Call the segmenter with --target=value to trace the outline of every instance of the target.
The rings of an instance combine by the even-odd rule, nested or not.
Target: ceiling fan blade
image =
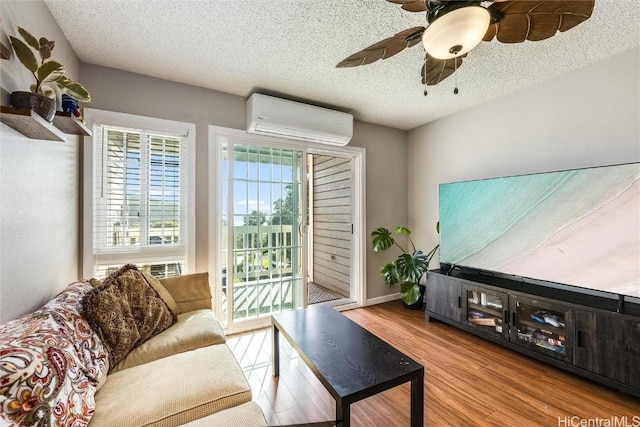
[[[389,2],[397,4],[402,4],[402,9],[411,12],[424,12],[428,10],[425,4],[425,0],[386,0]]]
[[[496,34],[497,30],[497,23],[493,24],[491,24],[488,29],[483,38],[483,42],[484,41],[488,42],[493,40]]]
[[[498,15],[502,14],[503,18],[490,26],[483,39],[485,41],[490,41],[495,37],[502,43],[519,43],[526,40],[535,41],[543,40],[551,37],[557,33],[566,31],[589,19],[594,8],[595,0],[558,0],[556,1],[510,1],[495,3],[488,7],[490,11]]]
[[[454,58],[444,60],[434,58],[428,54],[426,54],[425,61],[422,65],[421,69],[422,81],[423,84],[432,85],[436,85],[454,73],[459,68],[467,54]]]
[[[388,58],[400,52],[406,48],[414,46],[420,42],[425,28],[420,26],[408,29],[372,45],[346,58],[335,66],[338,68],[359,66],[369,64],[378,60]]]

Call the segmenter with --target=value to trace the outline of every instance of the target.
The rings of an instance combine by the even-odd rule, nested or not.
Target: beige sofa
[[[179,425],[200,426],[267,426],[266,421],[259,405],[252,401],[251,389],[238,363],[225,341],[225,336],[211,309],[211,297],[207,273],[202,273],[161,280],[162,284],[172,296],[181,312],[175,324],[131,351],[124,360],[111,368],[105,383],[95,395],[96,408],[89,427],[110,426],[175,426]]]
[[[126,265],[100,282],[77,281],[69,285],[51,300],[36,310],[0,325],[0,425],[34,426],[39,425],[141,426],[263,426],[267,424],[260,408],[252,399],[251,390],[242,370],[225,341],[223,330],[213,314],[207,273],[196,274],[158,281],[133,265]]]

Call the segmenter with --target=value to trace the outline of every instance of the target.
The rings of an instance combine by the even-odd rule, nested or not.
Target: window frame
[[[184,164],[186,181],[186,198],[185,205],[186,231],[185,229],[186,243],[184,249],[179,250],[180,255],[186,251],[185,270],[182,274],[195,272],[195,158],[196,124],[102,110],[85,108],[84,115],[87,125],[92,130],[93,136],[84,138],[83,152],[82,211],[83,224],[82,229],[82,277],[87,278],[94,277],[95,258],[94,245],[94,196],[96,190],[94,176],[96,140],[100,126],[110,126],[135,130],[143,130],[148,132],[178,136],[187,144]],[[161,263],[175,260],[177,248],[145,245],[144,249],[139,247],[131,248],[111,248],[107,251],[100,251],[100,258],[104,262],[113,260],[114,264],[124,264],[123,260],[130,257],[132,262],[140,262]]]

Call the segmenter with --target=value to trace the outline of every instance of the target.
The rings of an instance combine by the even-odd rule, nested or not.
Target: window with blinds
[[[188,233],[193,226],[188,213],[194,210],[189,208],[190,192],[195,190],[189,186],[189,142],[187,136],[143,128],[133,128],[100,123],[94,124],[93,151],[92,242],[91,253],[93,277],[102,278],[127,263],[132,263],[158,277],[168,277],[184,274],[188,271],[189,256],[194,244]]]

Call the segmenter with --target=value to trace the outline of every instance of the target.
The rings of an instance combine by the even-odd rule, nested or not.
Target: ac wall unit
[[[344,146],[351,140],[353,133],[353,115],[311,105],[255,93],[247,100],[246,111],[247,132],[255,134],[267,135],[339,146]]]

